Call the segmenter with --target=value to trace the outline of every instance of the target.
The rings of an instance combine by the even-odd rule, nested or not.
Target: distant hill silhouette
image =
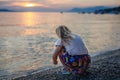
[[[72,8],[71,10],[65,11],[63,12],[75,12],[84,14],[87,13],[101,14],[120,14],[120,6],[116,7],[100,6],[94,6],[96,7],[92,7],[80,8]],[[32,9],[32,11],[31,9],[23,10],[16,10],[4,9],[0,9],[0,12],[28,12],[30,11],[37,12],[35,11],[39,12],[43,12],[43,11],[47,12],[51,12],[54,11],[55,12],[57,12],[53,10],[51,11],[51,9],[47,8],[45,8],[41,7],[41,8]],[[61,10],[60,13],[63,13]]]
[[[7,9],[0,9],[0,12],[15,12],[15,11]]]
[[[96,7],[92,7],[80,8],[74,8],[68,11],[69,12],[94,12],[96,10],[109,8],[110,7],[100,6],[94,6]]]
[[[105,13],[109,14],[107,13],[112,14],[120,14],[120,6],[117,7],[105,9],[95,10],[94,13],[97,14],[107,14]]]

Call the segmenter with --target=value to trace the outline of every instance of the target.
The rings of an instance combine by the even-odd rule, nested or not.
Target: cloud
[[[28,3],[31,3],[36,4],[37,8],[39,6],[45,7],[49,7],[43,3],[46,3],[42,1],[40,2],[38,2],[34,0],[35,1],[30,0],[32,1],[29,0],[29,1],[20,0],[22,1],[14,0],[16,1],[11,0],[7,1],[2,1],[0,0],[0,7],[5,7],[14,6],[18,6],[22,7],[22,5],[24,5]]]
[[[0,0],[0,8],[4,7],[8,7],[12,6],[10,7],[14,6],[12,7],[17,6],[23,5],[22,4],[27,2],[34,3],[38,5],[40,5],[44,7],[47,7],[55,9],[69,9],[75,7],[81,7],[96,6],[115,6],[120,5],[120,0]]]

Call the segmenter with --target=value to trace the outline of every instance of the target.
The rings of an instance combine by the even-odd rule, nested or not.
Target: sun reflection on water
[[[26,26],[30,26],[34,25],[35,21],[35,14],[31,12],[26,12],[28,13],[24,13],[23,16],[23,20],[24,24],[28,25]]]

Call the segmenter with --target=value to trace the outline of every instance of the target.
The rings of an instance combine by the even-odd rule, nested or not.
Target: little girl
[[[88,69],[90,62],[90,56],[88,55],[88,51],[84,44],[82,40],[78,35],[74,34],[71,33],[71,32],[66,26],[62,25],[57,28],[56,29],[56,33],[59,38],[56,42],[55,44],[56,46],[55,51],[53,53],[53,64],[57,65],[58,62],[57,61],[58,56],[65,69],[69,71],[70,73],[77,74],[83,74]]]

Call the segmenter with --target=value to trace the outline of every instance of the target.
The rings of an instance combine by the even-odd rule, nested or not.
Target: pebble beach
[[[84,74],[79,76],[74,76],[70,74],[68,75],[58,74],[56,74],[64,68],[61,66],[54,68],[48,69],[41,71],[37,70],[39,71],[33,71],[28,75],[24,75],[20,77],[13,76],[9,76],[5,78],[1,78],[1,80],[120,80],[120,61],[119,63],[120,59],[120,49],[115,50],[109,51],[108,51],[104,53],[99,54],[101,55],[97,55],[93,57],[92,58],[92,62],[90,67],[88,71],[90,72],[88,74]]]

